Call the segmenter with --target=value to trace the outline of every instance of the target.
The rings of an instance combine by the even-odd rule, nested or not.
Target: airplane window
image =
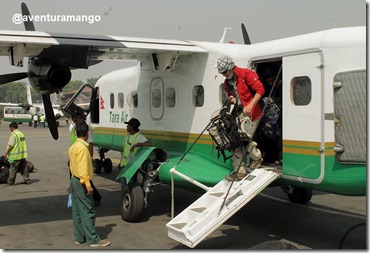
[[[131,92],[127,97],[127,103],[130,107],[135,108],[138,106],[138,93],[135,91]]]
[[[173,88],[168,88],[166,91],[166,103],[167,107],[174,107],[176,102],[176,98],[175,89]]]
[[[161,105],[161,93],[160,89],[153,89],[152,94],[152,104],[153,108],[159,108]]]
[[[123,108],[124,106],[124,95],[121,91],[119,94],[118,92],[118,104],[119,108]]]
[[[113,109],[114,107],[114,95],[112,92],[110,95],[110,108]]]
[[[291,81],[291,96],[294,104],[300,106],[308,105],[311,101],[312,95],[312,87],[310,78],[307,76],[297,76],[299,77],[294,77]]]
[[[197,107],[202,107],[204,104],[204,87],[201,85],[197,85],[193,87],[193,97],[192,101],[194,106]]]

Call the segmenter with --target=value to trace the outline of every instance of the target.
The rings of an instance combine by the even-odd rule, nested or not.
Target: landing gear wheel
[[[122,219],[128,222],[136,222],[140,220],[144,207],[144,194],[143,190],[141,186],[129,184],[125,188],[123,193],[121,197],[120,210],[120,212]]]
[[[300,187],[293,187],[291,186],[287,193],[287,195],[291,202],[295,203],[304,204],[308,203],[311,200],[312,196],[312,191],[313,190]]]
[[[94,159],[93,164],[94,169],[94,173],[99,174],[101,173],[102,167],[102,163],[100,159]]]
[[[111,172],[113,167],[111,159],[107,158],[108,159],[105,159],[103,163],[104,171],[105,173],[109,173]]]

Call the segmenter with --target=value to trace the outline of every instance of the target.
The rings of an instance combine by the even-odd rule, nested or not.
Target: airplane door
[[[163,100],[164,89],[164,85],[162,79],[158,78],[156,78],[151,81],[150,90],[150,109],[151,117],[156,120],[161,119],[163,115],[164,107],[163,103],[164,99]]]
[[[89,114],[91,109],[90,105],[93,92],[94,88],[89,84],[85,84],[80,87],[80,88],[72,97],[66,104],[62,109],[64,113],[70,116],[78,112],[82,114],[88,115]]]
[[[291,56],[283,58],[283,123],[283,171],[285,175],[289,175],[312,179],[318,179],[321,174],[321,168],[324,156],[320,150],[324,144],[323,141],[323,85],[321,81],[321,61],[319,53],[312,53],[301,55]]]

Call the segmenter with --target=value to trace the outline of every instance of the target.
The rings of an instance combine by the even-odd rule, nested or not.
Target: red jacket
[[[237,81],[236,85],[238,94],[243,107],[247,106],[251,101],[256,93],[260,94],[262,98],[263,94],[264,96],[265,90],[263,84],[261,83],[257,74],[253,71],[249,69],[245,68],[240,68],[235,65],[234,71],[237,77]],[[252,121],[256,120],[262,115],[262,109],[257,102],[252,111],[251,117]],[[227,79],[225,79],[224,84],[225,89],[229,96],[232,94],[227,83]]]

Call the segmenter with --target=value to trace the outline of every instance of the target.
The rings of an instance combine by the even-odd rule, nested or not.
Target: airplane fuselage
[[[93,107],[91,121],[94,128],[94,145],[110,150],[122,151],[123,139],[127,132],[125,122],[132,117],[138,118],[142,124],[140,128],[143,134],[157,147],[164,149],[169,153],[170,165],[162,165],[159,174],[160,181],[170,183],[169,170],[189,148],[201,133],[200,137],[178,169],[207,185],[214,185],[232,170],[231,160],[225,162],[217,154],[212,140],[208,132],[202,132],[209,122],[211,114],[222,106],[225,98],[222,87],[225,78],[217,72],[216,61],[222,55],[228,55],[233,58],[237,66],[251,68],[260,74],[269,62],[282,68],[281,82],[282,116],[282,176],[278,183],[309,188],[346,195],[366,195],[366,59],[365,28],[348,29],[337,29],[252,45],[242,45],[201,42],[190,42],[204,49],[209,53],[190,54],[180,57],[171,56],[159,58],[155,61],[142,62],[134,67],[115,71],[100,78],[95,87],[98,91],[97,101]]]

